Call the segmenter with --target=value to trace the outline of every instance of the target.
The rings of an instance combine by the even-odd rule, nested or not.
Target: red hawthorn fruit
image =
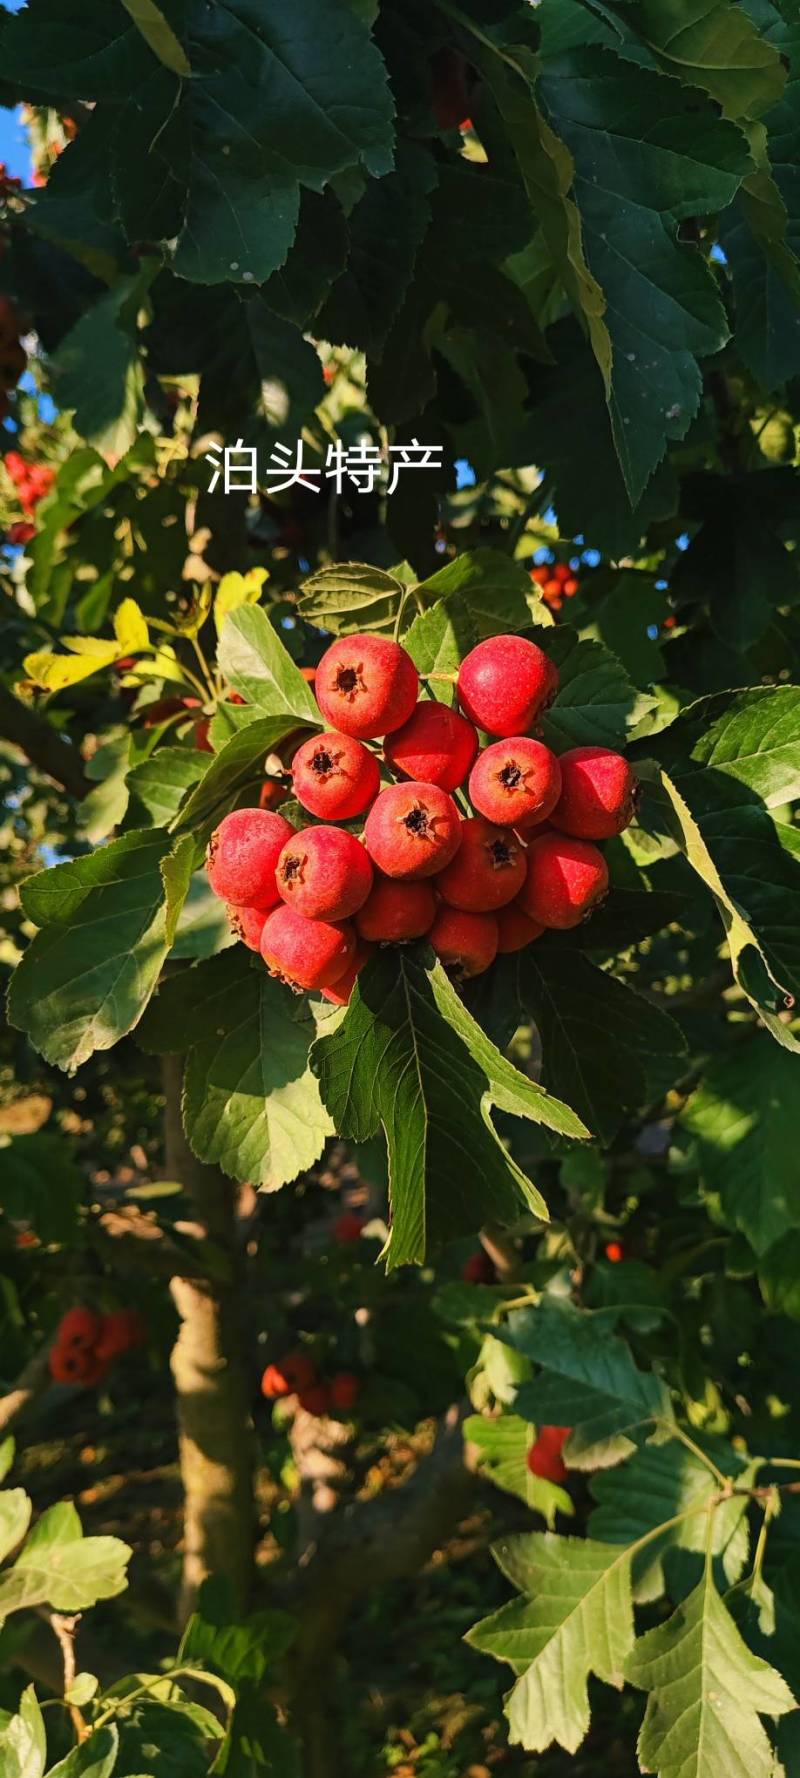
[[[636,781],[630,765],[620,754],[602,747],[584,746],[567,751],[560,759],[562,778],[561,794],[552,811],[553,824],[563,832],[586,839],[603,840],[619,834],[633,819]]]
[[[404,881],[385,877],[376,873],[369,897],[355,917],[356,927],[362,938],[373,942],[396,943],[422,937],[428,932],[436,913],[436,899],[432,885],[426,880]]]
[[[234,936],[254,952],[259,952],[261,947],[261,938],[268,910],[248,907],[239,907],[229,904],[227,910],[230,929]]]
[[[454,859],[437,875],[435,887],[450,907],[474,913],[495,911],[515,898],[526,881],[527,861],[524,847],[511,828],[495,826],[480,815],[463,821],[461,845]]]
[[[358,1399],[361,1387],[360,1380],[354,1373],[342,1372],[334,1375],[331,1380],[329,1392],[330,1405],[335,1409],[341,1412],[349,1412],[354,1408]]]
[[[349,1244],[359,1240],[364,1226],[364,1218],[356,1212],[350,1211],[343,1211],[333,1224],[332,1234],[335,1241],[340,1244]]]
[[[475,758],[478,746],[478,738],[474,727],[461,715],[444,704],[430,700],[418,702],[408,721],[388,738],[384,747],[384,756],[390,765],[410,779],[434,784],[447,791],[452,791],[462,784]]]
[[[367,739],[385,735],[401,727],[410,717],[418,698],[419,676],[411,657],[399,644],[387,638],[364,633],[340,638],[328,649],[317,667],[314,685],[316,697],[324,717],[336,730],[360,739]]]
[[[372,886],[373,874],[370,858],[360,840],[343,828],[330,825],[320,825],[292,834],[280,853],[275,873],[279,896],[297,912],[312,920],[343,920],[354,914],[365,902]]]
[[[465,912],[442,904],[427,938],[443,964],[465,978],[479,974],[489,968],[497,953],[498,935],[496,918],[490,913]]]
[[[229,813],[211,836],[206,857],[207,874],[213,893],[234,906],[273,908],[280,898],[275,876],[275,870],[281,850],[295,831],[286,819],[274,811],[246,808]]]
[[[132,1308],[115,1311],[103,1316],[98,1340],[95,1349],[96,1357],[103,1362],[107,1362],[144,1343],[147,1335],[146,1323],[140,1313]]]
[[[56,1344],[62,1348],[77,1351],[90,1351],[94,1349],[101,1331],[101,1319],[95,1311],[85,1306],[76,1305],[65,1313],[59,1324],[56,1337]]]
[[[544,820],[550,815],[559,799],[562,784],[560,763],[549,748],[539,741],[526,737],[513,737],[491,744],[479,754],[470,775],[468,789],[470,800],[477,811],[496,824],[517,827],[531,821]]]
[[[608,886],[608,868],[602,853],[592,842],[553,832],[531,841],[529,845],[527,878],[518,898],[520,907],[536,922],[547,928],[568,929],[578,925],[605,896]]]
[[[619,1241],[613,1240],[607,1243],[605,1247],[605,1257],[611,1263],[619,1263],[624,1260],[625,1254],[623,1245]]]
[[[496,910],[498,929],[498,955],[511,954],[524,948],[542,935],[544,928],[529,917],[515,901]]]
[[[301,1350],[291,1352],[275,1363],[268,1365],[263,1373],[261,1385],[262,1394],[269,1399],[275,1399],[313,1387],[317,1377],[316,1366],[308,1355]]]
[[[539,1428],[537,1438],[528,1451],[526,1461],[528,1469],[531,1474],[555,1483],[561,1483],[566,1479],[568,1471],[561,1455],[563,1446],[570,1434],[572,1428],[545,1425]]]
[[[6,534],[8,543],[14,546],[25,546],[36,534],[36,525],[29,521],[18,521],[10,525]]]
[[[261,955],[271,974],[293,986],[309,990],[331,987],[343,977],[352,959],[356,946],[356,932],[350,922],[327,922],[309,919],[282,903],[267,915],[261,939]]]
[[[476,726],[498,736],[508,737],[524,735],[552,701],[558,688],[558,671],[537,644],[515,635],[501,635],[483,640],[466,656],[459,669],[457,688],[461,708]]]
[[[277,779],[267,778],[262,785],[259,796],[259,808],[270,810],[277,808],[288,799],[289,790]]]
[[[341,978],[332,986],[321,989],[324,998],[337,1005],[347,1005],[349,1001],[355,981],[372,952],[373,946],[359,940],[353,958]]]
[[[328,1385],[322,1382],[317,1382],[310,1387],[298,1392],[298,1404],[306,1412],[315,1417],[322,1417],[328,1412],[330,1404],[330,1394]]]
[[[365,827],[365,842],[372,861],[385,875],[395,879],[410,880],[431,876],[446,866],[455,855],[461,843],[462,827],[457,808],[449,794],[437,786],[426,782],[403,782],[386,788],[379,794],[368,815]]]
[[[57,1382],[85,1387],[95,1387],[105,1376],[107,1367],[104,1361],[92,1351],[55,1344],[49,1355],[49,1364],[52,1377]]]
[[[327,732],[304,741],[295,754],[291,767],[294,793],[304,808],[315,815],[329,821],[344,821],[364,813],[380,789],[380,775],[377,759],[359,740],[350,735]]]
[[[485,1250],[481,1249],[469,1256],[462,1269],[462,1279],[466,1282],[476,1284],[490,1284],[495,1282],[497,1275],[495,1265]]]

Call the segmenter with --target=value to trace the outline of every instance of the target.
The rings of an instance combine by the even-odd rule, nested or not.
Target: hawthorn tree
[[[577,1767],[602,1686],[625,1688],[623,1766],[676,1778],[772,1778],[798,1770],[798,1342],[800,1218],[796,1155],[800,726],[797,541],[800,398],[800,38],[792,0],[425,0],[260,1],[124,0],[33,0],[18,14],[0,10],[0,99],[27,106],[37,174],[29,189],[4,176],[0,201],[0,403],[4,441],[0,729],[10,845],[3,959],[10,976],[6,1053],[23,1077],[41,1065],[97,1087],[136,1067],[164,1104],[164,1148],[143,1169],[180,1189],[179,1210],[97,1205],[62,1139],[43,1129],[8,1139],[0,1211],[10,1291],[23,1262],[32,1280],[5,1359],[0,1430],[19,1421],[56,1372],[65,1312],[93,1290],[107,1317],[143,1307],[162,1351],[177,1311],[172,1359],[183,1489],[182,1651],[162,1703],[199,1733],[183,1680],[216,1674],[228,1724],[191,1747],[196,1771],[290,1771],[285,1725],[302,1737],[305,1778],[337,1770],[329,1673],[337,1638],[368,1593],[423,1566],[485,1482],[500,1490],[497,1607],[468,1631],[471,1648],[506,1664],[508,1743]],[[558,761],[585,746],[623,755],[638,784],[634,822],[601,836],[609,894],[584,923],[540,919],[542,899],[521,904],[543,933],[478,970],[463,941],[378,944],[337,1006],[238,942],[205,871],[206,844],[232,812],[274,808],[294,830],[310,822],[293,756],[332,723],[312,684],[328,648],[355,635],[398,643],[425,702],[503,734],[471,699],[462,664],[480,645],[521,638],[544,656],[551,690],[519,726]],[[256,1449],[249,1341],[266,1281],[264,1389],[300,1480],[293,1569],[267,1607],[254,1571]],[[433,1446],[401,1490],[337,1510],[351,1428],[406,1423],[437,1417]],[[324,1277],[302,1239],[308,1183],[333,1164],[369,1183],[371,1218]],[[64,1697],[82,1714],[68,1771],[132,1772],[120,1706],[65,1676]],[[46,1770],[35,1698],[0,1728],[14,1775]],[[399,769],[394,720],[367,736],[384,785]],[[325,1331],[292,1318],[300,1271],[324,1300]],[[93,1596],[45,1587],[29,1602],[79,1611]],[[29,1517],[18,1498],[6,1513],[13,1552]],[[94,1598],[123,1585],[115,1549]],[[337,1338],[348,1362],[332,1381],[320,1374]],[[380,1398],[405,1328],[408,1360]],[[43,1541],[79,1536],[68,1516]],[[340,818],[360,837],[366,805]]]

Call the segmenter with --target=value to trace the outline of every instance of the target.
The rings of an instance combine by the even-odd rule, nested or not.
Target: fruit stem
[[[457,682],[458,675],[453,673],[439,672],[434,671],[423,676],[426,681],[432,680],[445,682],[455,685]]]

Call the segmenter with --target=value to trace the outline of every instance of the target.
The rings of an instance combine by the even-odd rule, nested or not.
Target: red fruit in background
[[[399,644],[387,638],[358,634],[338,639],[326,652],[316,669],[315,692],[323,716],[340,732],[363,739],[385,735],[402,726],[410,716],[417,700],[419,685],[418,673],[411,658]]]
[[[497,910],[496,916],[498,927],[498,954],[510,954],[521,950],[541,936],[544,928],[530,918],[515,901]]]
[[[328,1387],[325,1383],[319,1382],[304,1390],[298,1392],[298,1404],[304,1411],[313,1416],[318,1417],[324,1416],[328,1411],[330,1404],[330,1396]]]
[[[377,759],[360,741],[350,735],[328,732],[305,741],[295,754],[292,764],[293,790],[300,803],[312,814],[330,821],[344,821],[363,813],[379,792],[380,777]]]
[[[436,899],[432,885],[426,880],[404,881],[376,875],[369,897],[356,916],[356,926],[362,938],[377,942],[401,942],[424,936],[430,928],[436,913]]]
[[[288,1354],[277,1362],[267,1366],[263,1374],[261,1386],[263,1394],[268,1398],[273,1399],[310,1388],[316,1380],[317,1375],[316,1366],[307,1354],[299,1350]]]
[[[364,1218],[356,1212],[350,1211],[344,1211],[334,1222],[332,1231],[334,1240],[341,1244],[348,1244],[359,1240],[364,1226]]]
[[[90,1387],[96,1386],[104,1377],[107,1367],[104,1361],[92,1351],[57,1344],[51,1351],[49,1357],[50,1372],[54,1380],[61,1383]]]
[[[468,792],[471,802],[478,812],[497,824],[515,827],[533,820],[545,820],[554,808],[561,792],[561,769],[557,758],[547,746],[530,737],[514,737],[491,744],[480,753],[470,774]]]
[[[365,827],[365,842],[372,860],[385,875],[398,879],[412,879],[428,877],[441,870],[455,855],[461,842],[462,827],[457,808],[449,794],[435,785],[424,782],[410,782],[389,786],[381,792],[370,810]]]
[[[356,837],[341,827],[323,825],[304,829],[292,835],[280,853],[275,873],[279,896],[297,912],[312,920],[342,920],[355,913],[365,902],[372,886],[373,876],[371,861],[364,847]]]
[[[360,1380],[355,1374],[347,1372],[335,1374],[330,1383],[329,1393],[330,1405],[341,1412],[348,1412],[354,1408],[358,1399],[361,1387]]]
[[[210,886],[218,897],[236,906],[273,908],[280,898],[275,878],[275,869],[282,849],[294,831],[289,822],[273,811],[247,808],[229,813],[211,836],[206,857],[206,867]]]
[[[461,715],[444,704],[430,700],[419,702],[408,721],[386,740],[383,753],[389,764],[410,779],[434,784],[447,791],[452,791],[463,783],[477,752],[478,738],[474,727]]]
[[[610,838],[622,832],[633,818],[636,780],[629,764],[619,753],[600,747],[582,746],[571,750],[561,756],[562,789],[552,812],[552,823],[562,831],[577,837],[599,840]]]
[[[236,907],[230,904],[227,909],[229,925],[234,936],[254,952],[259,952],[261,947],[261,938],[268,910],[246,907]]]
[[[619,1263],[624,1260],[625,1254],[623,1245],[617,1241],[610,1241],[606,1244],[605,1251],[605,1257],[611,1263]]]
[[[442,904],[428,936],[430,943],[446,968],[451,968],[465,978],[480,974],[491,965],[497,952],[498,935],[497,922],[493,914],[465,912]]]
[[[476,1284],[483,1283],[488,1284],[495,1283],[497,1275],[495,1265],[485,1250],[481,1249],[469,1256],[462,1269],[462,1279],[466,1282]]]
[[[502,635],[483,640],[466,656],[459,669],[457,689],[461,708],[476,726],[502,737],[521,736],[528,730],[552,700],[558,688],[558,671],[539,646],[519,636]]]
[[[262,785],[259,796],[259,808],[269,810],[275,809],[288,799],[289,793],[288,789],[278,780],[267,778]]]
[[[95,1349],[96,1357],[103,1362],[107,1362],[131,1349],[144,1343],[147,1335],[146,1323],[140,1313],[133,1309],[123,1309],[103,1316],[99,1337]]]
[[[8,543],[14,546],[23,546],[36,535],[36,526],[28,521],[19,521],[14,523],[9,527],[6,535]]]
[[[307,918],[282,903],[268,915],[261,937],[261,954],[271,974],[292,985],[310,990],[331,987],[343,977],[353,957],[356,947],[356,929],[348,922],[330,923]]]
[[[474,816],[463,822],[461,846],[454,859],[436,878],[436,889],[450,906],[471,912],[493,911],[514,899],[525,883],[527,864],[525,849],[515,833],[510,828],[494,826],[482,816]]]
[[[373,947],[359,939],[353,958],[342,976],[334,985],[321,989],[324,998],[337,1005],[346,1005],[349,1001],[355,981],[371,954]]]
[[[202,717],[196,724],[194,730],[194,745],[196,750],[210,753],[214,751],[209,739],[210,717]]]
[[[96,1312],[87,1307],[78,1305],[68,1310],[59,1323],[55,1343],[65,1349],[89,1351],[95,1348],[101,1329],[101,1318]]]
[[[568,1427],[542,1426],[534,1443],[528,1450],[526,1461],[527,1467],[531,1474],[555,1483],[564,1482],[568,1472],[561,1455],[562,1448],[572,1429]]]
[[[578,925],[605,895],[608,887],[608,867],[602,854],[592,842],[553,832],[531,841],[528,847],[528,865],[527,878],[518,898],[521,908],[536,922],[547,928],[568,929]]]

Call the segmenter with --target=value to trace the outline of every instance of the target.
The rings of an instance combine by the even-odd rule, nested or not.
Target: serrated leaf
[[[184,77],[191,75],[191,67],[184,51],[163,13],[153,0],[121,0],[150,48],[162,63],[173,72]]]
[[[677,741],[684,733],[693,759],[714,770],[724,772],[753,790],[770,808],[800,798],[800,688],[791,685],[756,686],[746,690],[704,698],[689,706],[669,732]]]
[[[547,640],[547,652],[559,670],[559,686],[555,702],[543,718],[543,733],[546,743],[559,752],[578,745],[593,744],[617,748],[624,746],[628,728],[638,720],[646,703],[616,656],[600,642],[580,638],[569,625],[561,624]]]
[[[133,768],[127,775],[127,785],[151,817],[155,826],[166,826],[176,815],[187,792],[203,778],[209,763],[209,754],[185,747],[160,746],[149,758]]]
[[[0,1621],[12,1611],[47,1604],[56,1610],[70,1612],[86,1609],[99,1600],[116,1596],[126,1586],[126,1569],[132,1553],[127,1545],[113,1536],[84,1537],[77,1513],[69,1503],[61,1503],[44,1512],[28,1537],[13,1567],[0,1576]]]
[[[648,1537],[661,1525],[667,1527],[661,1536],[650,1540],[633,1558],[634,1597],[638,1603],[651,1602],[662,1595],[666,1583],[673,1598],[690,1591],[707,1548],[719,1569],[720,1584],[734,1585],[742,1574],[748,1553],[747,1494],[747,1466],[721,1439],[713,1449],[714,1463],[743,1488],[741,1493],[719,1503],[714,1513],[709,1547],[708,1514],[702,1511],[702,1503],[718,1499],[720,1485],[714,1473],[683,1445],[674,1440],[659,1444],[649,1443],[637,1449],[625,1463],[591,1478],[591,1491],[598,1503],[589,1519],[588,1534],[606,1542],[630,1545]],[[680,1524],[668,1523],[696,1507]]]
[[[277,631],[264,610],[257,606],[245,605],[229,614],[223,625],[218,652],[218,664],[227,682],[242,695],[255,716],[271,717],[288,714],[307,724],[319,726],[321,722],[319,708],[309,686],[281,642]]]
[[[13,976],[9,993],[9,1019],[26,1032],[47,1061],[72,1073],[95,1051],[110,1048],[137,1023],[155,986],[169,947],[168,911],[161,868],[170,853],[172,841],[163,831],[133,831],[90,854],[28,878],[20,892],[26,916],[40,927]]]
[[[522,1384],[515,1401],[516,1412],[536,1424],[569,1425],[572,1429],[565,1459],[573,1467],[591,1466],[592,1448],[653,1420],[671,1422],[672,1412],[668,1391],[656,1374],[639,1370],[625,1341],[615,1333],[606,1311],[582,1312],[561,1299],[545,1296],[536,1307],[511,1312],[503,1336],[541,1368],[533,1381]]]
[[[589,1729],[588,1677],[590,1673],[621,1690],[624,1664],[634,1639],[628,1552],[616,1546],[541,1533],[511,1537],[492,1550],[501,1569],[524,1595],[480,1622],[466,1637],[469,1644],[511,1664],[519,1678],[505,1701],[510,1741],[532,1752],[542,1752],[554,1741],[573,1754]]]
[[[403,636],[403,646],[411,656],[422,677],[435,673],[456,673],[460,662],[478,642],[478,629],[468,610],[456,593],[444,601],[438,602],[430,610],[419,612]]]
[[[76,1747],[50,1771],[47,1778],[111,1778],[116,1767],[119,1750],[119,1730],[115,1724],[107,1724],[92,1733],[87,1740]],[[91,1674],[79,1674],[73,1686],[67,1693],[67,1700],[79,1707],[89,1701],[96,1691],[98,1682]],[[88,1682],[89,1691],[82,1682]]]
[[[317,1039],[311,1061],[338,1134],[363,1142],[383,1127],[388,1141],[392,1224],[387,1250],[388,1266],[424,1259],[429,1242],[479,1227],[487,1219],[512,1222],[526,1206],[540,1216],[547,1213],[539,1193],[503,1149],[488,1115],[491,1105],[573,1135],[583,1135],[583,1127],[566,1106],[544,1094],[505,1060],[468,1014],[438,963],[431,972],[425,966],[426,953],[416,949],[375,955],[359,978],[345,1015],[333,1034]]]
[[[427,231],[431,216],[430,195],[437,182],[437,166],[430,152],[419,144],[400,140],[394,170],[382,179],[369,181],[363,196],[348,217],[350,244],[346,268],[332,286],[316,318],[315,330],[319,336],[363,350],[378,359],[414,271],[415,259]]]
[[[201,780],[181,804],[174,821],[175,828],[198,832],[220,815],[226,813],[239,797],[255,802],[264,774],[264,761],[277,745],[296,730],[311,726],[320,727],[319,710],[315,721],[286,714],[253,718],[220,747]]]
[[[46,1760],[46,1740],[44,1722],[33,1686],[29,1685],[23,1692],[17,1714],[10,1717],[0,1732],[0,1753],[3,1759],[3,1778],[43,1778]]]
[[[785,1050],[776,1051],[766,1034],[760,1034],[709,1061],[699,1084],[681,1112],[680,1121],[696,1140],[701,1178],[707,1190],[719,1194],[725,1220],[744,1234],[759,1257],[791,1229],[800,1229],[800,1184],[796,1161],[796,1093],[800,1092],[800,1057]]]
[[[299,614],[307,620],[339,634],[387,629],[393,627],[406,590],[402,582],[393,575],[369,564],[346,563],[324,567],[304,581],[298,604]]]
[[[113,287],[84,312],[59,344],[51,364],[57,401],[64,410],[72,410],[75,431],[114,463],[137,439],[144,408],[145,369],[138,338],[139,312],[156,269],[155,261],[131,277],[118,279]]]
[[[221,636],[225,618],[244,605],[258,604],[265,583],[269,577],[268,570],[263,568],[254,568],[245,573],[233,572],[224,575],[216,587],[213,604],[214,621],[218,636]]]
[[[496,550],[481,548],[463,552],[420,584],[416,590],[419,598],[427,605],[456,598],[458,611],[464,609],[477,630],[479,639],[513,630],[525,629],[532,623],[529,602],[531,587],[529,574],[522,564]]]
[[[787,78],[775,49],[756,26],[743,7],[728,0],[633,0],[611,0],[611,7],[623,27],[638,34],[662,60],[666,72],[677,74],[687,84],[698,87],[717,100],[725,115],[733,119],[757,117],[780,99]]]
[[[642,1766],[664,1778],[748,1778],[773,1778],[773,1752],[758,1715],[780,1716],[796,1707],[794,1698],[779,1672],[748,1650],[716,1590],[711,1572],[707,1570],[700,1584],[667,1621],[640,1638],[626,1662],[625,1677],[650,1694],[637,1749]]]
[[[557,1511],[572,1516],[574,1510],[572,1500],[564,1488],[532,1473],[528,1467],[527,1457],[534,1440],[534,1433],[529,1423],[509,1412],[491,1417],[473,1414],[463,1422],[464,1439],[478,1449],[480,1473],[485,1475],[499,1488],[520,1498],[532,1509],[542,1515],[552,1530]]]

